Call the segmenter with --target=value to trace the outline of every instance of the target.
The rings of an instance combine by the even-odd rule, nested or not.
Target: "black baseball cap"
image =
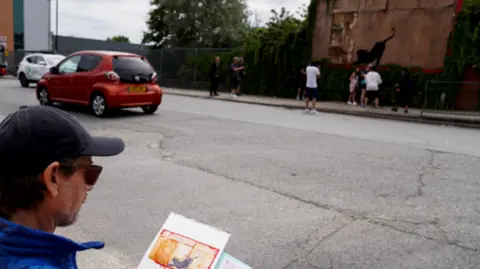
[[[118,138],[98,137],[91,136],[85,128],[71,115],[61,110],[46,106],[23,106],[17,111],[7,116],[0,124],[0,180],[31,175],[35,173],[41,173],[47,166],[56,161],[60,162],[73,158],[83,156],[112,156],[120,154],[125,148],[124,141]]]

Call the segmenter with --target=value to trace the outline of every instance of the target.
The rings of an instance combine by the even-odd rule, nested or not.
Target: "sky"
[[[59,35],[63,35],[88,38],[99,39],[103,40],[114,35],[124,35],[130,38],[131,42],[137,43],[141,42],[142,35],[146,28],[145,22],[147,18],[147,14],[150,9],[149,0],[61,0],[59,3]],[[258,15],[261,21],[267,21],[269,17],[271,9],[279,9],[283,6],[293,13],[303,4],[308,4],[311,0],[247,0],[248,5],[250,10]],[[52,31],[55,31],[55,1],[52,1]]]

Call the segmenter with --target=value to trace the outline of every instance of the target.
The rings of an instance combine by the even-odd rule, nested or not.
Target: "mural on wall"
[[[455,9],[456,0],[334,0],[331,8],[327,5],[327,1],[318,1],[316,23],[312,38],[312,59],[319,59],[328,58],[335,64],[371,63],[388,64],[395,64],[407,66],[420,66],[426,68],[439,68],[443,66],[443,60],[447,47],[447,42]],[[395,35],[390,39],[390,30],[395,27]]]
[[[335,14],[338,16],[334,16],[334,21],[332,22],[330,44],[330,54],[334,62],[339,63],[351,63],[353,58],[353,54],[355,46],[355,42],[352,36],[352,31],[356,25],[358,20],[358,13],[345,13],[343,14]]]
[[[387,42],[393,38],[394,38],[395,34],[395,28],[390,29],[392,32],[390,36],[385,39],[381,41],[376,42],[371,50],[369,51],[362,49],[357,50],[357,60],[353,63],[354,65],[365,64],[372,64],[375,62],[374,66],[375,65],[380,65],[380,62],[386,48]]]

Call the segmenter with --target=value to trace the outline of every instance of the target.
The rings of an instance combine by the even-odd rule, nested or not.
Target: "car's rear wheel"
[[[91,110],[94,115],[98,117],[102,117],[106,115],[107,115],[108,109],[106,101],[103,95],[98,93],[94,93],[91,100]]]
[[[47,88],[43,87],[37,90],[37,97],[41,105],[48,106],[52,105]]]
[[[19,80],[22,87],[26,88],[29,87],[29,83],[30,84],[25,74],[23,73],[22,72],[19,76]]]
[[[156,112],[159,106],[157,105],[151,105],[147,106],[143,106],[142,109],[144,112],[144,113],[148,114],[152,114]]]

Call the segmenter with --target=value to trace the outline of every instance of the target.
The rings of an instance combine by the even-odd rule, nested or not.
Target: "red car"
[[[6,66],[0,64],[0,77],[3,76],[7,75],[8,74]]]
[[[100,117],[106,115],[110,110],[134,107],[141,107],[146,114],[154,114],[162,100],[162,90],[157,84],[157,74],[145,57],[133,54],[120,52],[100,51],[82,51],[70,55],[53,67],[41,79],[37,84],[36,95],[41,105],[51,105],[56,102],[61,103],[68,103],[89,106],[93,114]]]

